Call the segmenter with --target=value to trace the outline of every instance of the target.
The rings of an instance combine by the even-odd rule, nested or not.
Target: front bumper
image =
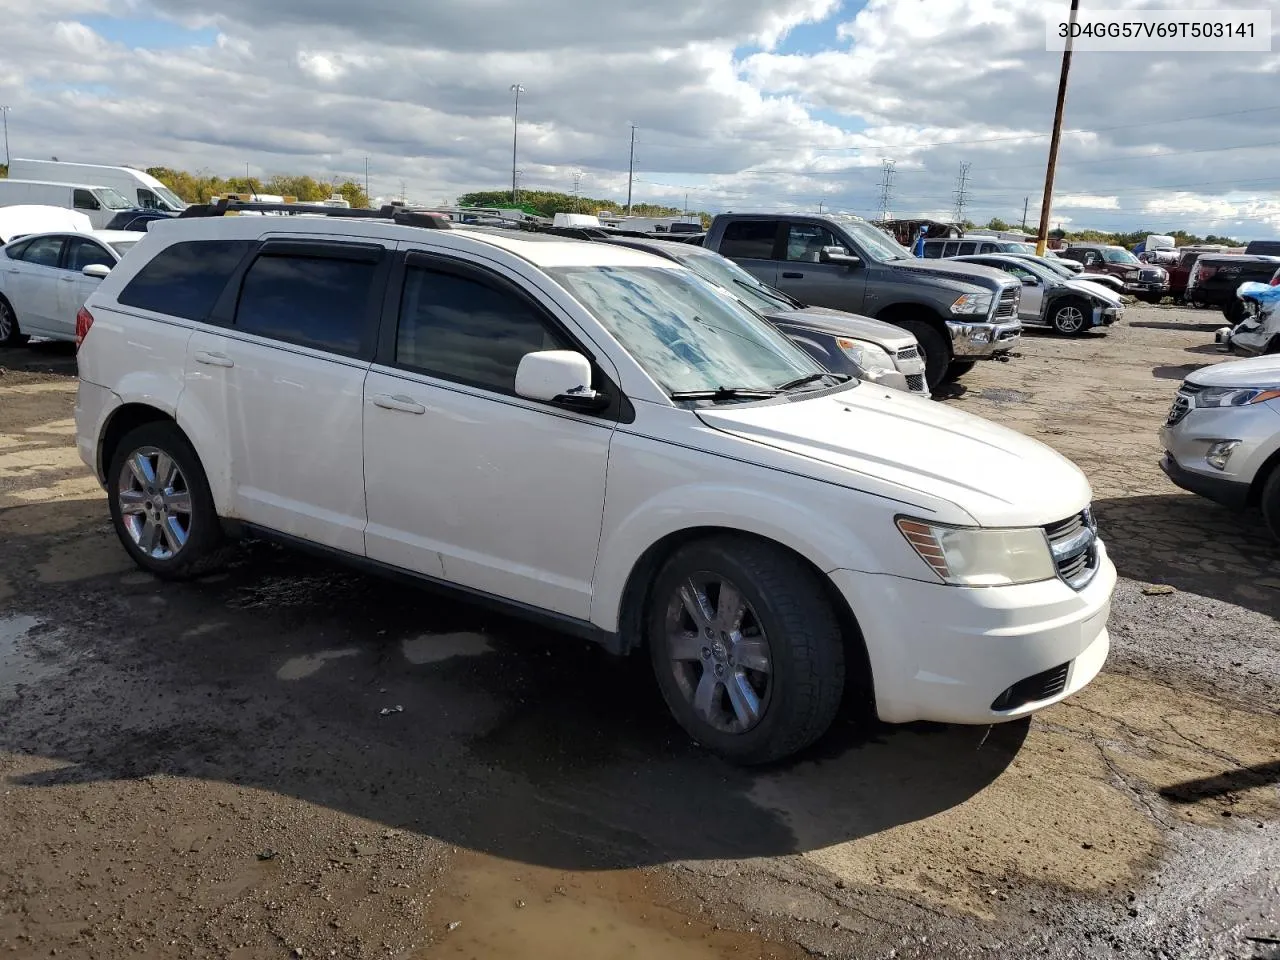
[[[950,334],[953,357],[974,360],[997,358],[1013,350],[1020,342],[1023,328],[1019,320],[1001,322],[948,320],[947,325]]]
[[[1125,292],[1158,296],[1168,295],[1170,284],[1166,281],[1126,281],[1123,285]]]
[[[1237,407],[1215,408],[1191,407],[1188,411],[1180,396],[1167,422],[1158,432],[1165,454],[1160,466],[1173,483],[1181,488],[1227,506],[1237,508],[1245,506],[1254,480],[1263,466],[1280,445],[1280,401]],[[1205,458],[1213,444],[1225,440],[1240,440],[1221,470],[1209,464]]]
[[[921,720],[965,724],[990,724],[1021,718],[1070,696],[1088,684],[1102,668],[1109,651],[1108,619],[1117,574],[1101,540],[1097,541],[1099,567],[1092,581],[1079,593],[1060,580],[1006,587],[966,588],[839,569],[830,574],[857,616],[870,658],[878,716],[886,722],[899,723]],[[1009,691],[1025,691],[1047,677],[1044,695],[1030,700]]]
[[[1166,452],[1159,464],[1162,470],[1175,485],[1182,489],[1233,509],[1242,509],[1247,506],[1251,484],[1223,476],[1215,471],[1216,475],[1189,470],[1180,465],[1171,453]]]

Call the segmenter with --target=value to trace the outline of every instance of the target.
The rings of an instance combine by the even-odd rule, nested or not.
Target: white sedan
[[[32,336],[71,341],[75,340],[77,314],[88,296],[143,234],[120,231],[46,233],[24,236],[9,243],[0,250],[0,345],[19,346]]]

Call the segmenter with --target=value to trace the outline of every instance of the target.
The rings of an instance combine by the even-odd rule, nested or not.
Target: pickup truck
[[[1245,318],[1245,306],[1235,293],[1244,282],[1268,284],[1280,263],[1280,257],[1258,255],[1228,254],[1201,254],[1192,267],[1185,294],[1187,301],[1221,308],[1225,318],[1234,326]]]
[[[944,260],[919,259],[887,234],[861,218],[845,215],[721,214],[714,219],[702,245],[733,260],[764,282],[803,303],[863,315],[899,326],[915,336],[925,357],[927,386],[932,391],[945,380],[959,378],[981,360],[1005,360],[1021,340],[1022,326],[1018,316],[1021,287],[1020,281],[992,268]]]
[[[1162,267],[1143,263],[1131,252],[1123,247],[1112,245],[1087,244],[1073,245],[1059,252],[1060,256],[1082,263],[1086,272],[1096,272],[1109,274],[1123,280],[1123,290],[1147,302],[1157,303],[1170,292],[1169,271]]]

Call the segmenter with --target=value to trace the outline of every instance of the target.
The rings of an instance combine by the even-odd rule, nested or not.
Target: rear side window
[[[180,318],[203,321],[208,315],[239,263],[254,245],[254,241],[245,240],[217,241],[209,240],[178,243],[163,250],[143,267],[141,271],[124,287],[117,300],[120,304]]]
[[[369,299],[378,267],[376,262],[296,255],[264,255],[255,261],[246,273],[241,290],[234,324],[237,329],[255,335],[345,355],[356,355],[360,352],[368,314]]]
[[[16,258],[28,263],[49,267],[58,267],[64,241],[64,237],[40,237],[30,241]]]
[[[955,242],[947,242],[943,248],[943,258],[950,258],[958,255],[959,244]]]
[[[527,353],[568,348],[569,343],[548,328],[534,307],[522,299],[478,280],[411,265],[406,274],[396,346],[396,363],[435,376],[513,394],[519,362]]]
[[[772,259],[777,231],[777,221],[733,221],[726,225],[718,252],[725,257],[736,259]]]
[[[938,258],[941,256],[944,244],[937,241],[926,240],[924,247],[923,256],[926,258]]]
[[[1280,255],[1280,241],[1274,241],[1263,240],[1261,241],[1252,241],[1247,244],[1245,249],[1245,253],[1251,255],[1258,255],[1275,256]]]

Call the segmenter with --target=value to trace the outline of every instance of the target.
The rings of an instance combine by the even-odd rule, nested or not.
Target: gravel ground
[[[704,756],[668,719],[642,663],[616,662],[591,647],[430,594],[414,592],[262,545],[248,545],[230,571],[192,585],[164,585],[133,569],[110,531],[102,494],[73,450],[74,356],[58,344],[0,352],[0,848],[0,952],[23,957],[495,957],[1059,957],[1280,958],[1280,553],[1253,516],[1233,514],[1172,488],[1159,471],[1156,432],[1182,375],[1221,358],[1211,345],[1217,314],[1134,305],[1119,328],[1073,340],[1030,333],[1013,362],[980,365],[942,401],[1010,425],[1063,451],[1091,476],[1103,535],[1122,575],[1111,622],[1114,649],[1104,674],[1077,696],[1024,722],[986,730],[921,724],[867,729],[849,715],[809,753],[779,768],[745,773]]]

